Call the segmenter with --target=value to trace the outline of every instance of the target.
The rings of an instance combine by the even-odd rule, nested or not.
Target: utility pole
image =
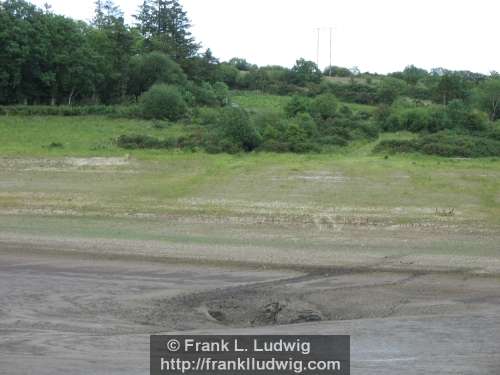
[[[332,74],[332,27],[329,28],[330,36],[330,51],[329,68],[329,75],[331,78]]]
[[[330,31],[329,32],[329,44],[330,42],[329,51],[329,74],[331,77],[332,73],[332,58],[333,44],[332,46],[333,38],[333,27],[318,27],[314,29],[317,33],[317,37],[316,56],[316,62],[319,69],[320,59],[320,35],[321,31],[326,30]]]
[[[316,62],[317,60],[317,65],[319,68],[319,62],[320,46],[320,32],[321,28],[317,28],[317,57]]]

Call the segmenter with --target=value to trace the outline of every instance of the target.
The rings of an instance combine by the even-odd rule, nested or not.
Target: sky
[[[349,68],[357,66],[361,71],[384,73],[398,71],[411,64],[427,69],[442,67],[455,70],[468,70],[485,73],[500,71],[500,50],[498,46],[500,1],[494,0],[282,0],[180,0],[192,22],[192,33],[204,48],[209,48],[222,61],[238,56],[258,65],[281,65],[291,67],[299,57],[317,62],[318,29],[319,27],[319,64],[322,69],[330,63],[330,28],[332,28],[332,64]],[[93,17],[94,0],[32,0],[35,4],[41,6],[47,1],[55,12],[77,19],[89,20]],[[114,0],[124,12],[128,22],[132,23],[140,0]]]

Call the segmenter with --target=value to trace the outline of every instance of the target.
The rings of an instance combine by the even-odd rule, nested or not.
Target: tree
[[[249,63],[246,59],[242,58],[234,57],[227,62],[231,65],[232,65],[241,71],[249,71],[258,67]]]
[[[392,73],[391,76],[401,79],[405,81],[411,85],[416,85],[420,81],[426,78],[430,74],[426,70],[417,67],[413,65],[408,65],[402,72]]]
[[[478,87],[475,92],[476,100],[481,109],[482,109],[488,113],[490,120],[494,121],[500,118],[500,78],[495,76],[482,82]]]
[[[377,96],[380,103],[388,104],[392,104],[393,101],[405,91],[406,87],[406,82],[400,79],[389,77],[383,79],[379,86],[377,90]]]
[[[466,96],[466,92],[463,81],[460,76],[452,73],[446,73],[440,77],[437,86],[435,90],[436,95],[441,98],[444,105],[447,105],[449,101],[456,99],[460,99],[464,100]]]
[[[225,82],[228,86],[232,87],[236,86],[238,76],[240,72],[239,71],[236,67],[228,63],[222,63],[217,66],[216,74],[215,74],[217,82],[218,81]]]
[[[327,76],[344,77],[349,77],[353,75],[353,74],[350,69],[344,67],[332,66],[328,66],[323,70],[323,75]]]
[[[111,1],[107,0],[102,3],[103,11],[103,18],[99,21],[101,25],[89,32],[89,38],[91,45],[97,56],[95,60],[98,65],[99,76],[98,76],[95,93],[101,101],[107,104],[124,100],[127,92],[127,87],[129,76],[129,61],[135,52],[134,45],[135,44],[134,35],[126,25],[119,9],[111,3]],[[96,8],[96,18],[98,11]]]
[[[116,6],[112,0],[95,0],[95,8],[94,17],[91,23],[98,28],[101,29],[105,27],[108,27],[116,22],[121,18],[123,18],[123,13],[118,6]]]
[[[199,83],[206,81],[213,83],[217,81],[217,77],[218,71],[219,60],[213,56],[212,51],[208,49],[200,56],[195,56],[183,62],[183,67],[191,79]]]
[[[146,45],[149,50],[156,50],[164,52],[173,57],[176,61],[181,63],[185,60],[195,56],[199,48],[190,31],[191,25],[186,13],[183,9],[178,0],[145,0],[139,8],[139,13],[135,16],[140,32],[146,41]]]
[[[26,90],[26,74],[38,76],[34,79],[39,79],[39,75],[32,71],[31,66],[36,69],[37,65],[32,65],[33,55],[33,50],[32,35],[34,35],[34,25],[35,19],[41,17],[41,12],[32,5],[24,1],[16,0],[6,0],[0,6],[0,103],[5,104],[16,103],[22,101],[27,102],[29,92],[34,92]],[[44,48],[40,45],[40,49]]]
[[[129,66],[129,77],[128,90],[130,94],[135,96],[136,98],[151,87],[154,83],[163,83],[184,86],[187,82],[187,78],[179,65],[164,53],[158,52],[152,52],[147,54],[134,56],[130,59]]]
[[[304,85],[307,83],[320,83],[322,76],[322,74],[318,67],[314,62],[306,60],[302,58],[298,60],[294,66],[291,71],[292,75],[292,82],[298,85]]]

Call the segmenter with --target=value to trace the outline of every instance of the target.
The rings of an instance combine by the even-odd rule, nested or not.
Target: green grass
[[[185,129],[182,125],[176,124],[169,125],[161,129],[154,128],[154,122],[150,121],[126,119],[114,119],[103,116],[86,116],[76,117],[42,116],[25,117],[21,116],[0,116],[0,155],[4,156],[23,155],[37,156],[122,155],[126,152],[114,145],[114,141],[119,135],[128,134],[146,134],[158,137],[177,136],[184,133]],[[51,144],[61,144],[63,147],[50,147]]]
[[[259,111],[267,111],[271,112],[284,113],[285,106],[291,98],[288,96],[284,96],[274,95],[257,92],[248,91],[246,92],[237,92],[231,96],[231,100],[236,104],[248,110]]]
[[[257,111],[264,111],[280,113],[284,113],[284,109],[287,103],[291,100],[291,96],[282,96],[263,93],[256,91],[248,91],[242,92],[234,92],[231,98],[234,103],[248,110]],[[373,112],[376,108],[375,106],[353,103],[341,102],[341,105],[345,105],[354,111],[360,111]]]

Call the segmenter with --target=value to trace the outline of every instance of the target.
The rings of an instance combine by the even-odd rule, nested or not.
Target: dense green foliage
[[[119,8],[110,0],[97,0],[94,20],[89,24],[54,14],[49,7],[41,9],[23,0],[5,0],[0,2],[0,115],[106,115],[112,117],[180,121],[187,130],[181,137],[165,139],[146,134],[126,135],[114,141],[122,148],[174,148],[234,153],[255,151],[292,152],[322,152],[347,146],[353,142],[364,143],[373,141],[383,132],[412,132],[416,138],[405,141],[383,141],[375,152],[419,152],[444,156],[478,157],[498,155],[500,104],[500,77],[494,72],[489,76],[466,71],[450,71],[440,68],[429,71],[412,66],[388,75],[361,73],[357,68],[327,67],[322,73],[315,63],[301,58],[290,68],[279,66],[257,66],[239,57],[221,63],[208,48],[203,53],[191,34],[189,20],[178,0],[144,0],[139,7],[134,25],[127,25]]]
[[[460,135],[453,132],[445,131],[425,136],[415,140],[388,140],[382,141],[375,147],[375,152],[398,153],[415,153],[420,152],[425,154],[442,156],[447,157],[477,157],[500,156],[500,141],[481,137],[466,135]]]
[[[175,86],[163,84],[156,84],[141,96],[140,101],[140,107],[144,118],[179,120],[185,115],[188,109],[186,102],[183,97],[181,91]]]

